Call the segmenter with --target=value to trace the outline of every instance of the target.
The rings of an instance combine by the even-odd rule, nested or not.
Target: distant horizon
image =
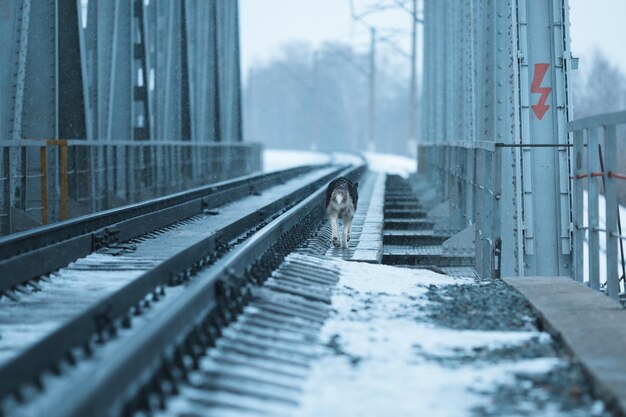
[[[280,53],[281,47],[290,42],[305,42],[317,48],[324,42],[341,42],[351,45],[359,51],[367,51],[369,34],[366,28],[352,21],[348,0],[317,0],[313,2],[306,0],[240,0],[240,13],[242,76],[245,80],[250,68],[269,61]],[[571,46],[573,55],[580,58],[579,70],[585,75],[588,71],[596,49],[602,52],[612,64],[616,66],[626,75],[626,55],[622,43],[626,36],[626,25],[621,21],[626,15],[626,1],[612,0],[570,0]],[[410,17],[401,10],[367,18],[377,26],[387,28],[395,27],[407,33],[388,35],[403,51],[409,52],[409,41]],[[397,55],[400,63],[404,58],[400,55],[390,51],[389,56]],[[422,60],[421,44],[418,50],[418,62]],[[354,0],[357,9],[362,2]],[[418,40],[422,35],[418,25]],[[418,64],[418,74],[422,66]]]

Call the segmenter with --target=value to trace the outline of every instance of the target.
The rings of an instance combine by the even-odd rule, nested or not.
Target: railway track
[[[217,342],[222,328],[234,320],[286,255],[302,243],[323,217],[322,203],[325,184],[336,175],[359,176],[365,167],[325,166],[298,168],[265,175],[252,176],[78,219],[0,240],[0,292],[0,384],[1,412],[6,415],[105,415],[130,414],[151,409],[164,403],[165,397],[175,394],[177,385],[198,362],[201,354]],[[308,285],[324,278],[307,277],[306,271],[282,279],[273,277],[263,290],[318,300],[324,293]]]
[[[223,205],[261,191],[312,170],[313,166],[305,166],[266,174],[251,175],[210,185],[132,205],[100,212],[28,231],[14,234],[0,239],[0,295],[11,297],[16,292],[24,292],[24,285],[74,261],[107,246],[112,247],[119,242],[123,242],[171,225]]]

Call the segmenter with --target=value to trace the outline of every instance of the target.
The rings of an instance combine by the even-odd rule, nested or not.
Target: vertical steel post
[[[574,279],[582,283],[584,279],[583,247],[586,234],[586,230],[584,226],[584,203],[583,199],[584,191],[584,187],[586,180],[583,166],[584,134],[584,130],[579,130],[574,133],[574,149],[573,153],[574,157],[573,178],[574,185],[573,190],[574,211],[573,220],[574,245],[573,254],[573,261]]]
[[[605,180],[605,206],[606,238],[607,286],[608,294],[613,300],[618,300],[620,291],[618,269],[618,230],[617,225],[619,213],[619,207],[617,197],[617,179],[611,175],[617,171],[617,154],[618,150],[616,142],[616,125],[604,126],[604,135],[605,149],[604,153],[605,161],[605,168],[603,173]]]
[[[596,290],[600,290],[599,237],[599,183],[600,179],[596,175],[600,170],[599,164],[598,143],[598,128],[590,128],[588,132],[588,140],[587,155],[588,159],[587,164],[589,172],[588,189],[588,202],[587,206],[588,214],[588,228],[589,266],[589,278],[591,287]]]
[[[2,168],[2,175],[3,179],[1,191],[2,195],[0,215],[2,218],[0,224],[0,234],[9,234],[11,230],[11,215],[10,211],[11,195],[10,166],[10,146],[1,146]]]
[[[48,178],[47,174],[48,170],[47,157],[47,146],[43,145],[40,149],[40,158],[41,180],[40,190],[41,194],[41,202],[42,208],[41,223],[45,225],[48,223]]]
[[[68,203],[68,149],[66,140],[61,140],[58,142],[59,152],[59,165],[60,169],[59,173],[60,191],[60,220],[64,220],[69,218]]]
[[[528,0],[518,0],[519,52],[520,83],[522,96],[520,106],[523,143],[556,145],[567,143],[566,123],[568,119],[567,80],[569,68],[564,64],[569,43],[564,27],[567,22],[562,18],[567,15],[567,0],[536,2]],[[567,188],[568,168],[559,147],[524,148],[523,169],[525,244],[525,274],[547,276],[571,275],[571,257],[569,245],[569,198],[564,197],[563,184]]]
[[[500,251],[498,264],[493,266],[501,268],[496,272],[501,276],[515,276],[524,274],[522,251],[522,222],[521,209],[522,205],[520,159],[520,148],[498,147],[492,159],[493,209],[492,216],[493,250]],[[493,14],[495,21],[494,29],[495,37],[493,48],[495,60],[494,71],[494,110],[495,114],[494,135],[486,139],[507,145],[514,145],[520,143],[519,114],[517,110],[520,94],[518,59],[516,55],[518,48],[517,0],[495,1]],[[477,117],[476,124],[482,123],[482,117]],[[477,110],[477,115],[482,114]]]

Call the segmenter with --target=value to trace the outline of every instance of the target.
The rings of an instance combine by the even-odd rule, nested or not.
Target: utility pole
[[[416,8],[417,0],[412,0],[412,10],[413,14],[411,17],[412,36],[411,41],[411,67],[410,82],[409,112],[410,112],[409,119],[409,141],[408,146],[411,148],[416,145],[417,135],[417,122],[416,118],[417,114],[417,88],[416,81],[417,83],[416,66],[416,39],[417,23],[415,18],[416,14]],[[407,149],[410,153],[414,151],[414,149]]]
[[[417,74],[417,25],[418,21],[417,16],[417,0],[412,0],[412,14],[411,18],[412,30],[411,55],[410,106],[410,117],[409,144],[409,154],[415,151],[417,146],[418,167],[419,173],[424,174],[424,152],[423,145],[417,143],[418,127],[418,106],[417,101],[418,97]]]
[[[318,55],[320,51],[316,50],[313,55],[313,80],[312,103],[312,111],[311,111],[313,130],[313,141],[311,145],[311,150],[317,150],[319,146],[319,119],[318,90],[319,86],[318,61]]]
[[[376,82],[376,29],[373,27],[370,28],[371,41],[370,52],[369,88],[369,141],[366,149],[371,152],[375,151],[376,147],[375,136],[376,121],[375,118]]]
[[[244,111],[245,119],[243,125],[244,128],[248,134],[251,132],[257,132],[255,119],[256,113],[254,110],[255,106],[254,105],[255,96],[254,87],[256,87],[253,80],[254,76],[252,66],[248,70],[247,85],[244,104]],[[255,136],[254,134],[249,136]]]

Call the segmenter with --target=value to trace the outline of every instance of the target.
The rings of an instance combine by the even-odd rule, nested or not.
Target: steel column
[[[565,37],[563,16],[567,1],[561,0],[534,2],[519,0],[518,17],[520,48],[518,59],[520,71],[521,100],[520,108],[522,127],[521,143],[544,144],[567,144],[566,124],[568,117],[568,108],[566,88],[567,68],[564,64],[565,47],[570,42]],[[546,276],[571,275],[571,263],[569,235],[569,199],[562,196],[567,193],[568,166],[561,149],[547,148],[523,148],[523,174],[525,243],[525,274]]]

